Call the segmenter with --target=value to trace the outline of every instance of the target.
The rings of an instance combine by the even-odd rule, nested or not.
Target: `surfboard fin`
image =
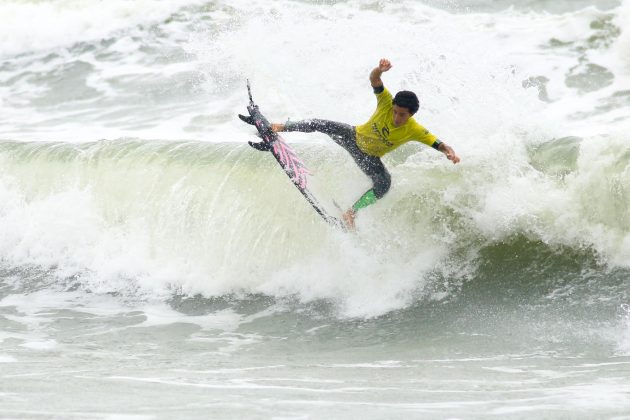
[[[272,144],[264,141],[258,142],[247,141],[249,142],[247,143],[253,148],[260,151],[267,151],[271,150],[272,146]]]
[[[238,117],[243,121],[248,124],[252,125],[256,125],[252,116],[247,116],[240,114],[238,114]]]

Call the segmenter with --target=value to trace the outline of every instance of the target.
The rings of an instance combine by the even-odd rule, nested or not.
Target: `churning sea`
[[[0,5],[0,418],[5,419],[630,419],[630,0],[350,0],[346,1],[252,0],[1,0]],[[458,152],[462,163],[453,165],[432,149],[411,142],[383,158],[394,179],[389,194],[358,214],[356,234],[345,234],[323,223],[269,156],[248,147],[255,134],[235,116],[245,111],[247,78],[263,112],[273,121],[317,117],[357,124],[365,122],[376,106],[367,75],[383,56],[394,64],[382,77],[389,90],[414,90],[420,97],[419,121]],[[316,193],[348,208],[370,185],[346,153],[323,135],[289,133],[284,137],[308,163]]]

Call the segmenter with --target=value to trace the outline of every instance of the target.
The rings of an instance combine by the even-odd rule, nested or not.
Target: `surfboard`
[[[286,143],[278,133],[273,132],[271,125],[261,112],[258,106],[253,101],[250,84],[248,79],[247,86],[249,101],[249,105],[247,106],[248,116],[239,114],[239,118],[243,121],[256,127],[261,138],[260,142],[248,142],[250,146],[257,150],[271,153],[293,184],[322,219],[331,225],[346,231],[345,223],[340,219],[329,214],[318,201],[308,188],[308,177],[311,173],[295,151]]]

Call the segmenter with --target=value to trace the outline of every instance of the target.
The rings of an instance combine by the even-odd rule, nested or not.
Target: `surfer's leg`
[[[356,158],[355,160],[361,169],[373,182],[373,187],[361,196],[361,198],[351,207],[355,212],[362,208],[369,206],[385,195],[389,191],[391,184],[391,176],[383,164],[379,157],[367,156],[359,162]]]
[[[366,175],[373,181],[373,189],[376,199],[380,199],[386,194],[390,187],[391,183],[391,176],[387,170],[379,157],[369,155],[360,150],[356,143],[354,132],[351,139],[344,138],[342,142],[338,142],[351,156],[357,165],[362,171]]]
[[[370,171],[364,171],[372,180],[374,186],[373,188],[375,196],[378,199],[382,198],[389,190],[391,185],[391,176],[380,160],[380,158],[376,158],[377,160],[377,164],[373,166]]]
[[[354,136],[354,130],[353,126],[343,123],[328,120],[318,119],[307,119],[309,120],[295,121],[287,121],[283,127],[283,131],[290,132],[294,131],[303,132],[320,132],[329,135],[335,142],[339,143],[339,137],[343,137]]]
[[[388,191],[391,185],[391,177],[384,165],[379,157],[369,155],[360,150],[356,142],[356,136],[354,127],[344,124],[334,122],[335,126],[335,133],[328,133],[333,140],[347,151],[362,171],[372,180],[373,188],[369,190],[357,201],[353,207],[355,212],[359,209],[368,206],[384,196]],[[330,121],[323,121],[327,128],[331,128]]]
[[[328,120],[316,119],[310,119],[299,121],[288,121],[284,124],[277,124],[275,131],[285,131],[289,132],[293,131],[304,132],[320,132],[328,135],[334,141],[348,151],[354,157],[355,153],[363,154],[356,145],[355,127],[348,124]]]
[[[326,134],[336,143],[345,149],[353,158],[357,164],[365,158],[371,157],[360,150],[356,143],[355,127],[348,124],[333,121],[317,119],[306,120],[294,122],[286,122],[284,131],[289,131],[312,132],[316,131]]]

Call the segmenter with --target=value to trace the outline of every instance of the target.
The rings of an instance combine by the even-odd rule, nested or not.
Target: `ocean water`
[[[488,419],[630,419],[630,0],[428,0],[424,1],[158,0],[3,0],[0,9],[0,418],[13,419]],[[382,79],[392,92],[406,88],[420,94],[418,120],[456,149],[463,162],[453,165],[432,149],[409,143],[383,158],[394,179],[387,197],[358,214],[356,234],[344,234],[322,223],[270,157],[247,146],[255,133],[235,117],[247,105],[246,78],[252,82],[254,97],[271,121],[315,117],[362,124],[375,107],[367,75],[383,56],[395,65]],[[349,207],[370,184],[344,152],[323,135],[290,133],[285,136],[312,169],[311,183],[319,196]]]

